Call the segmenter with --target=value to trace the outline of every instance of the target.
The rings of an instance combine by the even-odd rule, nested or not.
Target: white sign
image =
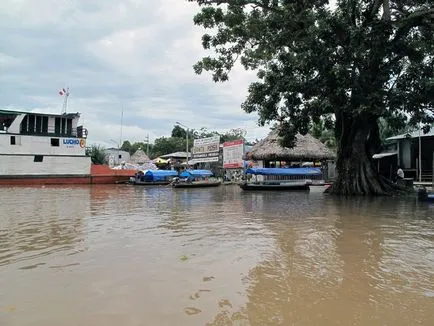
[[[195,139],[192,150],[192,161],[196,163],[205,162],[218,162],[219,149],[220,141],[220,136],[215,136],[206,138],[199,139]]]
[[[193,155],[203,153],[218,152],[219,150],[220,136],[215,136],[211,137],[199,139],[194,139],[193,150],[192,148]]]
[[[189,163],[190,164],[202,163],[211,162],[217,162],[219,161],[219,157],[217,156],[213,156],[215,157],[207,157],[195,159],[190,160]]]
[[[236,168],[242,168],[243,166],[244,143],[244,141],[242,140],[234,140],[236,141],[231,141],[223,143],[223,168],[227,169]]]

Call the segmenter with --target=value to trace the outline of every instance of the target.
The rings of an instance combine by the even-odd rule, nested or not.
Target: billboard
[[[194,139],[192,151],[192,164],[198,163],[207,162],[218,162],[219,158],[219,152],[220,136],[214,136],[210,137],[198,139]]]
[[[242,139],[240,140],[231,141],[223,143],[223,168],[227,169],[236,168],[243,168],[244,141]]]

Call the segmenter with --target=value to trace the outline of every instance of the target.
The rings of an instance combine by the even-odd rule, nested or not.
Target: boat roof
[[[208,177],[213,175],[212,171],[208,170],[187,170],[180,173],[180,177],[186,177],[190,176],[197,177]]]
[[[390,137],[385,140],[398,140],[412,138],[418,138],[420,134],[420,137],[430,137],[434,136],[434,128],[430,128],[432,129],[427,133],[424,133],[423,130],[417,130],[413,131],[403,134]]]
[[[321,175],[322,173],[320,168],[250,168],[245,171],[246,174],[265,175]]]
[[[174,170],[140,170],[145,174],[151,174],[155,176],[177,176],[178,174],[178,172]]]
[[[57,117],[68,118],[72,118],[79,117],[81,113],[65,113],[61,114],[45,113],[40,112],[24,111],[12,110],[8,110],[0,109],[0,115],[9,115],[9,116],[13,115],[30,114],[46,116]]]

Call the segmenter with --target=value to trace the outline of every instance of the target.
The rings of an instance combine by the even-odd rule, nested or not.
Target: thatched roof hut
[[[282,147],[279,143],[279,139],[277,131],[271,131],[267,137],[256,144],[252,148],[246,155],[246,159],[257,160],[273,160],[296,161],[317,161],[331,159],[335,159],[336,155],[325,145],[320,141],[309,134],[304,135],[298,134],[296,137],[296,145],[292,148],[288,148]]]
[[[150,160],[149,158],[143,150],[139,148],[130,158],[129,162],[131,163],[138,164],[143,164],[149,162],[150,162]]]

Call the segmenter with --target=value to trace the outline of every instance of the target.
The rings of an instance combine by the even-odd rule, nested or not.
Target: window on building
[[[43,156],[41,155],[35,155],[34,158],[34,162],[43,162]]]
[[[58,147],[60,146],[60,142],[59,138],[51,138],[51,146],[55,146]]]
[[[10,145],[16,145],[16,137],[14,136],[10,136]]]

